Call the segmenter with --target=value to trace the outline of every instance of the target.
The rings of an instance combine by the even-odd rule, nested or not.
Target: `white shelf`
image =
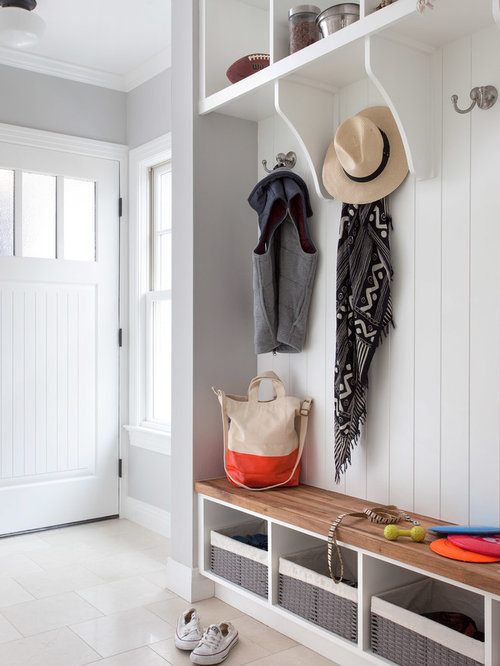
[[[259,121],[264,117],[261,113],[273,108],[273,89],[269,83],[296,74],[303,80],[308,79],[311,86],[326,87],[333,91],[366,76],[364,48],[364,37],[377,34],[391,40],[401,42],[425,53],[430,53],[437,48],[464,35],[474,32],[493,23],[492,0],[437,0],[434,9],[428,9],[421,15],[415,11],[416,0],[399,0],[381,10],[374,12],[345,28],[289,56],[274,62],[267,68],[236,84],[232,84],[200,100],[199,112],[203,114],[216,110],[222,113]],[[251,109],[245,111],[245,104],[238,104],[239,98],[245,97],[249,105],[249,95],[259,96],[260,103],[251,105]],[[267,104],[262,103],[267,96]]]
[[[433,9],[427,8],[422,15],[416,11],[416,0],[399,0],[381,10],[368,12],[377,4],[372,0],[361,0],[362,15],[359,21],[289,56],[285,56],[286,1],[270,0],[269,6],[259,0],[253,8],[262,24],[262,17],[267,16],[270,23],[266,38],[271,56],[270,66],[235,84],[227,86],[200,99],[199,114],[215,112],[255,121],[263,120],[277,112],[283,117],[297,136],[308,158],[318,196],[329,198],[321,184],[321,164],[329,142],[334,134],[334,117],[321,112],[319,122],[314,111],[313,101],[317,96],[323,108],[334,109],[334,101],[326,101],[325,92],[333,97],[343,87],[368,76],[376,86],[395,117],[406,148],[410,171],[419,179],[433,177],[433,144],[431,130],[432,99],[431,95],[432,53],[445,44],[500,21],[499,0],[437,0]],[[303,86],[295,104],[288,99],[283,103],[283,90],[279,86],[282,82]],[[205,83],[209,78],[210,57],[202,58],[202,79]],[[216,43],[216,36],[205,35],[203,42],[205,50]],[[210,10],[210,3],[221,3],[225,0],[205,0],[203,16]],[[219,64],[224,46],[222,36],[217,46]],[[304,107],[309,106],[309,123],[305,119]],[[249,11],[249,3],[244,1],[245,13]],[[234,10],[242,3],[233,1]],[[202,92],[210,87],[203,83]]]

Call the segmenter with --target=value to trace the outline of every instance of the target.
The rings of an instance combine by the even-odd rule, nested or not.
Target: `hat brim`
[[[338,159],[333,140],[328,148],[323,165],[322,175],[325,188],[334,198],[346,203],[361,204],[373,202],[390,194],[402,183],[408,172],[408,167],[406,155],[402,140],[394,118],[389,108],[385,106],[377,106],[366,109],[355,115],[368,117],[373,122],[387,135],[390,148],[390,154],[387,164],[381,174],[371,181],[362,183],[351,180],[346,174]]]

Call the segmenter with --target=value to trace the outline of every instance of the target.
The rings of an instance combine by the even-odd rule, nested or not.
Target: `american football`
[[[235,83],[243,79],[268,66],[270,61],[270,56],[267,54],[252,54],[243,57],[234,62],[227,70],[226,75],[231,83]]]

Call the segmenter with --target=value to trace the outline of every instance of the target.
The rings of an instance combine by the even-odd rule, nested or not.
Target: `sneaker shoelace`
[[[220,642],[220,631],[218,627],[214,626],[210,626],[206,631],[201,639],[200,643],[208,646],[209,647],[214,649],[218,647]]]
[[[180,632],[181,637],[185,637],[192,633],[192,632],[199,631],[199,625],[198,616],[194,613],[193,613],[190,620],[183,626]]]

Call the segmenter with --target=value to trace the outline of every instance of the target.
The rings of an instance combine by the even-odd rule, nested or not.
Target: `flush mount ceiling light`
[[[43,19],[36,14],[32,13],[37,4],[36,0],[0,0],[0,45],[15,48],[24,48],[34,46],[39,40],[44,32],[45,26]]]

